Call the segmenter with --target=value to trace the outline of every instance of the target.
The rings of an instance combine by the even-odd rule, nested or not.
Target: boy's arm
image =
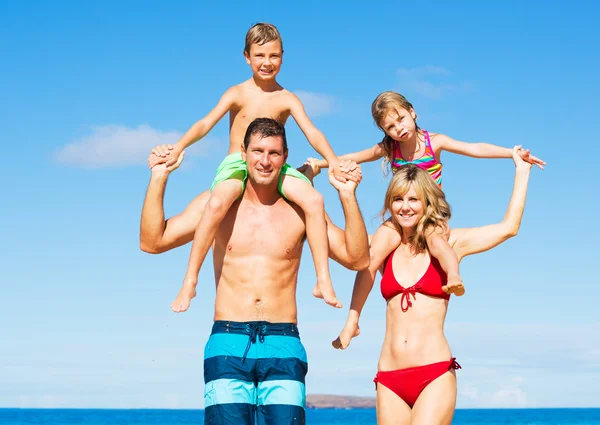
[[[441,134],[434,135],[436,150],[445,150],[457,154],[478,158],[512,158],[512,149],[486,143],[471,143],[455,140],[448,136]],[[519,154],[524,160],[541,168],[547,163],[531,155],[528,150],[520,150]]]
[[[516,236],[520,227],[526,201],[527,190],[531,167],[531,164],[524,162],[517,152],[518,147],[515,147],[512,156],[516,166],[514,185],[512,195],[503,220],[499,223],[474,228],[454,229],[451,232],[451,240],[454,240],[453,246],[459,260],[466,256],[486,251],[496,246],[510,238]]]
[[[290,93],[290,113],[300,128],[311,145],[330,165],[330,170],[338,181],[345,182],[347,178],[353,179],[350,175],[345,172],[350,170],[342,170],[339,166],[339,161],[330,145],[321,131],[317,129],[307,116],[304,107],[301,102],[295,94]]]
[[[216,124],[232,107],[236,102],[236,97],[238,88],[235,86],[228,89],[223,95],[215,107],[204,117],[192,125],[173,147],[170,153],[168,151],[169,158],[157,156],[153,163],[150,166],[166,161],[168,165],[175,163],[180,153],[189,146],[193,144],[205,136]]]
[[[378,160],[386,155],[384,150],[380,144],[376,144],[376,145],[370,148],[361,151],[343,155],[337,158],[340,160],[352,160],[358,164],[366,162],[370,162]],[[317,165],[321,168],[327,168],[329,165],[327,160],[323,159],[317,161]]]

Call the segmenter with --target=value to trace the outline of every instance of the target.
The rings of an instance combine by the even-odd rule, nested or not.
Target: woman
[[[381,293],[387,301],[386,331],[375,380],[377,392],[377,420],[379,425],[398,424],[451,424],[455,407],[457,390],[455,370],[460,367],[453,357],[443,330],[450,294],[463,295],[463,286],[445,286],[446,277],[437,260],[432,256],[426,242],[431,233],[445,233],[450,211],[443,193],[425,171],[411,165],[403,168],[396,173],[387,190],[383,213],[390,213],[391,217],[375,233],[371,246],[371,260],[369,268],[357,273],[350,310],[346,324],[338,339],[332,343],[335,348],[347,348],[352,337],[359,335],[358,319],[373,284],[376,272],[382,266]],[[504,219],[501,223],[475,228],[450,230],[449,243],[460,261],[466,256],[486,251],[517,234],[524,209],[531,164],[522,160],[518,153],[521,147],[514,147],[513,154],[516,170],[513,193]]]

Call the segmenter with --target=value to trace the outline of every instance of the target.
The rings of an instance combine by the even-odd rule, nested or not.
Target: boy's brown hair
[[[266,23],[257,23],[250,28],[246,35],[245,43],[244,52],[249,55],[251,44],[257,44],[262,45],[271,41],[278,40],[281,44],[283,52],[283,45],[282,41],[281,36],[278,30],[274,25]]]

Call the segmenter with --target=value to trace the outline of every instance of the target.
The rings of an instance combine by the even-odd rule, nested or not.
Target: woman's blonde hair
[[[414,110],[413,105],[402,95],[396,92],[391,91],[387,91],[378,95],[372,104],[372,116],[375,123],[385,134],[381,143],[386,154],[386,157],[383,164],[384,170],[387,164],[391,165],[394,160],[394,151],[393,147],[396,142],[386,134],[384,129],[382,128],[381,123],[386,116],[391,113],[399,113],[399,109],[404,109],[408,111]],[[417,132],[420,130],[418,126],[415,122]]]
[[[381,216],[385,220],[388,213],[392,216],[391,221],[398,232],[402,235],[402,229],[393,215],[391,209],[395,198],[399,196],[403,196],[410,190],[410,186],[413,185],[418,198],[423,203],[424,211],[422,218],[418,221],[414,234],[409,238],[409,242],[413,247],[415,253],[424,252],[427,248],[426,237],[426,232],[434,230],[437,226],[447,230],[447,223],[451,216],[451,210],[443,192],[428,173],[417,166],[413,164],[407,164],[399,169],[392,178],[385,195],[384,206],[381,212]]]

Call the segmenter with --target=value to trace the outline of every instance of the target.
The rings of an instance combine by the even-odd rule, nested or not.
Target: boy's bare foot
[[[185,312],[189,307],[192,298],[196,297],[196,292],[195,287],[190,286],[186,285],[183,285],[179,293],[176,298],[171,305],[171,309],[175,312]]]
[[[327,283],[322,283],[319,280],[313,289],[313,296],[323,299],[327,304],[332,306],[336,308],[342,308],[342,303],[337,298],[331,282]]]
[[[356,323],[349,324],[348,321],[340,334],[336,340],[332,341],[332,346],[337,349],[341,349],[343,350],[347,348],[350,344],[352,338],[357,337],[360,333],[359,325]]]

